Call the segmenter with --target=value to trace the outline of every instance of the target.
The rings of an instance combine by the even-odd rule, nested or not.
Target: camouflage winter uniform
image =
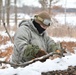
[[[39,33],[35,27],[34,26],[32,22],[32,20],[28,20],[28,21],[23,22],[18,29],[15,34],[14,39],[14,49],[12,57],[12,62],[15,63],[20,63],[25,62],[23,60],[23,56],[24,52],[26,53],[24,54],[28,54],[29,51],[33,52],[34,51],[28,50],[30,51],[26,50],[26,47],[29,45],[35,45],[39,47],[38,49],[34,50],[35,53],[37,53],[39,49],[39,48],[43,50],[47,51],[48,53],[54,51],[58,48],[60,47],[55,45],[57,44],[50,38],[46,32],[45,30],[42,34],[39,34]],[[27,60],[25,55],[25,59],[27,62]],[[29,55],[28,59],[30,57]]]

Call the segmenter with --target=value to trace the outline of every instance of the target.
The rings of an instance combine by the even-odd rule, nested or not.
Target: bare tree
[[[51,12],[51,4],[53,0],[48,0],[48,5],[49,15]]]
[[[43,10],[46,10],[47,6],[47,0],[39,0],[39,2],[41,5]]]
[[[17,6],[16,3],[17,5],[17,0],[14,0],[15,8],[15,24],[17,27]]]
[[[66,10],[67,0],[65,0],[65,26],[66,24]]]
[[[3,10],[2,15],[2,22],[5,23],[5,8],[2,4],[2,12]],[[3,0],[2,0],[2,2],[3,4]],[[5,1],[4,2],[5,4]]]
[[[0,0],[0,24],[1,26],[1,22],[2,14],[2,0]]]
[[[7,21],[7,26],[10,27],[9,25],[9,21],[10,13],[10,0],[5,0],[6,11]]]
[[[52,4],[54,4],[58,2],[60,0],[39,0],[39,2],[41,5],[44,11],[45,10],[49,9],[49,13],[52,12],[50,11],[51,9]]]

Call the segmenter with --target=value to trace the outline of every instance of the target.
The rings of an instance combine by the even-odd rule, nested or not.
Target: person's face
[[[40,24],[41,27],[46,30],[49,26],[44,25]]]
[[[44,25],[44,24],[39,22],[38,20],[37,23],[39,23],[39,24],[42,28],[46,30],[49,26]]]

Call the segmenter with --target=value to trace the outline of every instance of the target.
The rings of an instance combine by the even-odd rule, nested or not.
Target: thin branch
[[[34,59],[21,64],[17,64],[9,62],[4,61],[0,61],[0,65],[2,63],[9,64],[14,67],[16,68],[17,67],[24,67],[37,61],[41,61],[49,58],[49,57],[54,55],[55,54],[61,55],[57,53],[51,53],[53,52],[49,53],[48,54],[41,57],[36,58]]]
[[[3,21],[3,25],[6,31],[6,32],[8,35],[12,43],[13,43],[13,40],[8,31],[4,22]]]

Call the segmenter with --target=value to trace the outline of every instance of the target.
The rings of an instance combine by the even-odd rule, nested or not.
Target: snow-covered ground
[[[44,62],[42,62],[38,61],[27,66],[23,68],[20,67],[16,68],[11,67],[9,64],[5,66],[7,66],[9,68],[4,69],[0,69],[0,75],[41,75],[41,72],[44,72],[56,70],[64,70],[68,68],[68,66],[76,66],[76,60],[75,62],[76,58],[76,54],[72,54],[71,52],[71,54],[61,58],[57,58],[53,60],[49,59],[48,59]],[[68,24],[72,25],[76,25],[76,20],[75,22],[76,18],[76,15],[72,14],[67,14],[66,21]],[[60,38],[56,37],[52,37],[50,38],[55,39],[53,40],[57,42],[62,41],[68,41],[66,42],[71,41],[72,41],[76,42],[76,38],[73,38],[67,37],[62,38],[58,37]],[[58,22],[62,24],[65,24],[65,15],[63,14],[58,14],[60,15],[56,15],[55,17]],[[67,0],[67,4],[68,2],[69,1],[69,4],[66,5],[68,7],[72,8],[72,7],[76,8],[76,3],[75,5],[76,1],[76,0],[71,0]],[[13,45],[11,42],[7,41],[8,42],[4,45],[0,45],[0,49],[3,50],[8,47],[10,46],[14,46]],[[58,5],[60,4],[62,7],[65,7],[65,1],[66,0],[61,0]],[[4,36],[8,36],[6,32],[5,31],[1,32],[0,30],[0,35],[6,37]],[[16,32],[12,31],[10,33],[11,36],[14,36],[14,33]],[[0,60],[4,60],[6,58],[0,58]],[[10,25],[14,25],[14,22],[13,22],[11,23],[10,24]],[[5,65],[5,64],[2,64],[4,67]],[[71,2],[74,1],[73,3]]]
[[[69,41],[72,42],[76,42],[76,38],[64,37],[63,38],[59,37],[51,37],[55,42],[59,42],[57,41],[62,42],[62,41],[69,42]]]
[[[44,62],[36,61],[36,62],[29,65],[23,68],[19,67],[18,68],[14,68],[9,65],[6,65],[8,68],[4,69],[0,69],[0,75],[26,75],[24,74],[29,75],[41,75],[41,72],[44,72],[56,70],[64,70],[68,68],[68,66],[76,66],[76,60],[75,62],[76,56],[76,54],[72,54],[71,52],[71,54],[61,58],[57,58],[53,60],[49,59],[48,59]],[[76,42],[76,38],[70,38],[66,37],[62,38],[52,37],[50,38],[55,39],[53,40],[57,42],[62,41],[68,41],[66,42],[71,41],[72,41]],[[1,44],[0,49],[3,49],[10,46],[10,45],[13,46],[13,44],[12,43],[8,41],[6,44],[7,45],[2,45]],[[6,32],[0,32],[0,35],[6,37],[4,36],[8,36]],[[14,33],[16,32],[13,31],[9,33],[11,34],[9,35],[14,36]],[[0,58],[0,60],[4,60],[6,58]],[[6,64],[2,64],[4,67],[5,65]]]
[[[38,61],[23,68],[20,67],[16,68],[16,69],[8,65],[10,67],[5,69],[0,69],[0,75],[26,75],[24,74],[29,75],[41,75],[41,72],[46,72],[51,71],[55,70],[53,71],[58,70],[64,70],[68,68],[68,66],[76,66],[76,63],[75,58],[76,60],[76,55],[75,54],[71,54],[71,55],[65,57],[59,58],[53,59],[55,60],[48,59],[44,62],[42,62]]]
[[[65,24],[65,20],[66,18],[66,22],[68,25],[75,26],[76,26],[76,14],[73,14],[75,13],[69,14],[67,12],[66,17],[65,19],[65,14],[57,14],[55,17],[55,19],[59,22],[57,23],[64,24]]]

